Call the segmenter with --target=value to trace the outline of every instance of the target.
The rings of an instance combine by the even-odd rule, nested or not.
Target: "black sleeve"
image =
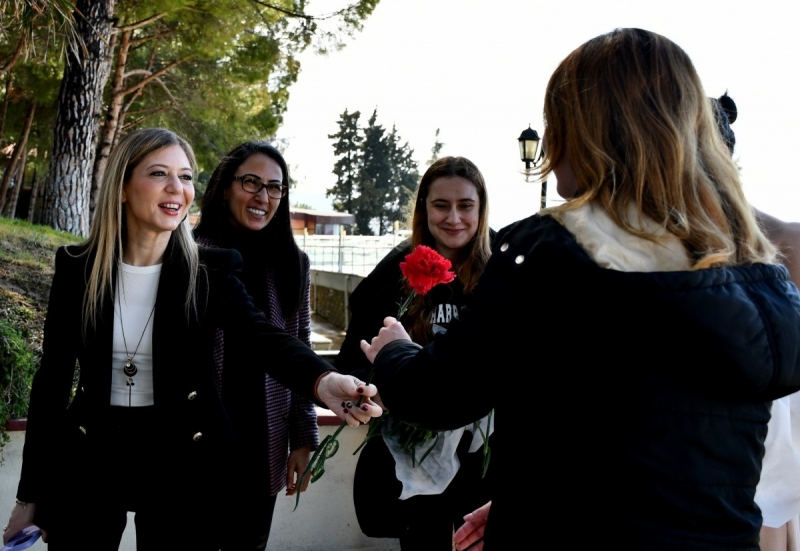
[[[402,283],[399,265],[404,250],[394,250],[356,287],[350,297],[349,304],[351,315],[346,334],[335,363],[336,367],[343,373],[348,373],[364,381],[368,380],[372,367],[359,346],[362,339],[369,341],[378,334],[383,325],[384,318],[388,316],[396,316]]]
[[[218,327],[241,336],[237,341],[252,349],[245,352],[253,358],[263,358],[263,363],[255,362],[282,385],[303,396],[313,399],[315,383],[322,373],[331,370],[331,366],[303,342],[269,323],[262,311],[255,307],[239,277],[242,267],[242,259],[237,251],[225,249],[206,249],[204,256],[205,264],[210,272],[212,292],[217,301],[215,312],[218,317]]]
[[[66,412],[70,397],[78,353],[78,345],[81,341],[82,315],[82,288],[78,281],[82,275],[83,259],[75,261],[62,246],[56,253],[55,272],[52,283],[44,328],[43,355],[32,382],[22,468],[17,497],[26,502],[39,502],[48,490],[48,475],[53,470],[51,461],[56,461],[61,452],[58,448],[60,423]]]
[[[408,341],[397,341],[386,346],[376,357],[374,383],[379,388],[382,400],[392,414],[410,423],[438,430],[454,429],[475,421],[486,415],[496,406],[505,369],[519,363],[519,344],[525,342],[531,329],[519,319],[519,312],[524,312],[537,283],[533,280],[541,274],[532,268],[532,259],[519,264],[517,260],[519,253],[515,248],[500,247],[508,233],[504,229],[495,240],[495,249],[477,285],[466,297],[458,319],[452,321],[445,333],[436,335],[432,343],[423,348]]]

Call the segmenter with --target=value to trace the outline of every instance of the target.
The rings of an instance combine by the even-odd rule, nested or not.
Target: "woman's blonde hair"
[[[743,194],[738,172],[718,131],[711,105],[689,56],[669,39],[646,30],[618,29],[586,42],[562,61],[548,82],[544,108],[546,155],[541,174],[545,177],[568,158],[578,187],[572,200],[550,211],[573,209],[591,201],[598,202],[622,228],[643,238],[656,239],[625,215],[630,206],[682,240],[695,268],[775,262],[776,250],[761,231]]]
[[[446,156],[439,159],[432,163],[423,176],[417,189],[416,198],[411,219],[411,250],[420,244],[436,249],[435,239],[429,229],[426,200],[433,182],[442,177],[461,177],[475,185],[479,201],[479,218],[475,236],[463,247],[457,251],[453,263],[453,269],[462,285],[465,295],[475,286],[491,254],[488,195],[484,178],[475,164],[463,157]],[[418,296],[410,303],[407,317],[409,334],[418,342],[424,344],[430,340],[430,332],[427,315],[431,306],[423,297]]]
[[[123,137],[112,151],[103,177],[95,215],[88,239],[84,244],[82,254],[95,255],[89,272],[84,302],[84,330],[95,327],[105,299],[113,296],[115,283],[113,279],[116,268],[121,259],[126,229],[125,216],[122,201],[123,185],[128,182],[134,169],[150,154],[168,146],[179,145],[188,158],[193,174],[197,174],[196,158],[191,147],[185,139],[173,132],[162,128],[148,128],[135,131]],[[170,244],[174,251],[188,266],[189,278],[185,305],[187,320],[196,309],[195,289],[199,262],[198,251],[188,221],[184,220],[173,233]]]

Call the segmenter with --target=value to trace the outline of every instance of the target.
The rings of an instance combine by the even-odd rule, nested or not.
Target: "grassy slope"
[[[0,321],[9,322],[24,339],[37,360],[41,353],[42,333],[53,272],[55,252],[59,246],[80,242],[81,238],[61,232],[57,232],[47,227],[33,225],[23,222],[0,218]],[[9,389],[0,389],[0,395],[7,399],[3,390]],[[3,346],[8,342],[0,342],[0,354]]]

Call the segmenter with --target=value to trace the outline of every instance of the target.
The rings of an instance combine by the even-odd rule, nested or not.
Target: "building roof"
[[[351,213],[331,211],[320,211],[302,208],[290,207],[290,215],[293,220],[314,218],[318,224],[355,224],[355,216]]]

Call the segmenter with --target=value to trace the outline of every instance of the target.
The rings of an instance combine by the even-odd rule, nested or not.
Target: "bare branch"
[[[141,89],[149,83],[155,81],[160,82],[159,77],[163,75],[176,66],[188,60],[192,56],[188,56],[175,61],[174,61],[155,72],[150,74],[149,71],[141,70],[135,70],[131,71],[125,75],[126,77],[132,74],[148,74],[148,76],[132,86],[124,90],[122,93],[126,95]]]
[[[130,31],[138,29],[148,25],[166,16],[166,13],[160,13],[134,23],[133,23],[119,27],[117,27],[118,31]]]
[[[24,29],[14,51],[9,58],[7,62],[0,67],[0,75],[2,75],[8,71],[13,67],[20,57],[25,48],[27,40],[27,31]]]
[[[155,82],[160,85],[169,98],[173,106],[177,106],[179,104],[179,100],[174,96],[164,82],[159,78],[155,78]]]
[[[157,39],[174,34],[177,32],[173,29],[167,29],[169,30],[160,31],[151,35],[146,36],[137,38],[131,40],[131,46],[137,46],[143,43],[149,42],[153,40]]]
[[[294,12],[281,7],[270,4],[261,0],[249,0],[253,3],[257,5],[280,12],[290,17],[302,19],[309,21],[321,21],[333,18],[353,8],[357,4],[352,4],[334,12],[325,15],[315,16],[297,12]]]
[[[313,17],[305,14],[291,11],[275,5],[269,4],[260,0],[249,0],[255,4],[282,13],[291,17],[305,19],[313,19]]]
[[[160,106],[160,107],[152,109],[151,112],[132,121],[124,125],[124,132],[138,125],[149,117],[159,113],[166,110],[171,106]]]
[[[126,79],[132,76],[142,75],[147,76],[151,75],[152,74],[152,70],[148,69],[134,69],[125,73],[123,77],[124,78]]]

